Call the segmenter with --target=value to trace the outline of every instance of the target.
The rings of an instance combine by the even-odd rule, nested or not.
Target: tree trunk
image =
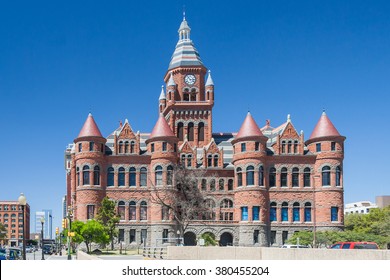
[[[112,235],[111,240],[111,250],[114,250],[114,240]]]

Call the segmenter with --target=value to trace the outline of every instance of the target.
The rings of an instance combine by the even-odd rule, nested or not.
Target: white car
[[[280,247],[281,248],[310,248],[306,245],[301,245],[289,244],[285,244]]]

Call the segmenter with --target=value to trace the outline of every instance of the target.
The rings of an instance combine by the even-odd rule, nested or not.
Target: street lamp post
[[[180,230],[177,230],[177,246],[181,245],[180,244]]]
[[[41,217],[41,227],[42,225],[41,232],[41,243],[42,255],[42,259],[40,260],[45,260],[44,255],[44,235],[43,237],[44,231],[43,233],[44,224],[45,220],[44,217]]]
[[[53,215],[49,214],[49,220],[50,218],[49,225],[49,234],[51,240],[52,238],[52,216]]]
[[[68,217],[67,215],[68,221],[68,236],[67,240],[68,248],[68,255],[67,260],[71,260],[72,259],[71,256],[71,235],[70,237],[71,229],[72,212],[72,208],[70,206],[68,209]]]
[[[23,253],[23,260],[26,260],[26,248],[25,227],[25,220],[24,213],[26,202],[26,198],[23,193],[21,193],[18,199],[20,206],[21,204],[22,212],[22,226],[23,230],[22,235]]]

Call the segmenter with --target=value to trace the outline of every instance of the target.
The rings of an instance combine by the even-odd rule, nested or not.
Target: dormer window
[[[119,152],[118,150],[119,154],[121,154],[123,153],[123,143],[121,140],[119,143]]]

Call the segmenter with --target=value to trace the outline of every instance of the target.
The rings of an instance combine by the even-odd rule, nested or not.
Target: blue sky
[[[25,193],[33,213],[42,209],[53,209],[54,225],[60,227],[61,211],[61,199],[65,192],[64,149],[78,134],[89,112],[93,113],[101,131],[107,137],[118,125],[119,121],[128,118],[133,130],[150,133],[158,117],[158,100],[164,75],[178,39],[177,31],[182,19],[183,3],[186,7],[187,19],[192,30],[191,37],[205,65],[211,70],[215,85],[214,132],[233,132],[238,130],[249,108],[260,127],[268,118],[275,127],[284,122],[289,113],[297,130],[304,130],[306,140],[309,136],[324,109],[341,134],[346,136],[344,170],[345,203],[363,200],[375,201],[375,195],[390,195],[388,175],[390,152],[387,141],[390,137],[388,120],[390,95],[390,4],[386,1],[333,1],[157,1],[32,1],[3,1],[0,5],[0,123],[2,143],[2,153],[0,161],[0,200],[16,200],[21,192]]]

